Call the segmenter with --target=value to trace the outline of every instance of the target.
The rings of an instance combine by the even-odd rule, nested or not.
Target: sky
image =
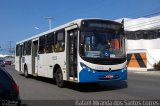
[[[9,48],[10,43],[14,48],[16,42],[20,41],[27,38],[48,30],[48,20],[44,17],[53,17],[52,24],[52,28],[53,28],[79,18],[102,18],[109,19],[113,20],[126,17],[129,18],[137,18],[150,14],[160,11],[160,0],[0,0],[0,50],[0,54],[4,53],[3,48]]]

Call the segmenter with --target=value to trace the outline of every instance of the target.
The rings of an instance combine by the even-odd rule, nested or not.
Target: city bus
[[[126,65],[127,63],[125,45],[125,38],[123,24],[111,20],[103,19],[79,19],[72,21],[60,26],[34,36],[16,43],[15,64],[15,69],[20,72],[26,77],[30,76],[28,75],[45,77],[55,79],[56,83],[58,87],[64,87],[65,82],[69,81],[77,83],[94,83],[101,82],[114,81],[127,80],[127,69]]]

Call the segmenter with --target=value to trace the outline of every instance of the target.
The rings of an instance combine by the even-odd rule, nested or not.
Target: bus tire
[[[56,72],[56,83],[58,87],[63,88],[65,84],[65,80],[64,82],[62,72],[60,68],[58,68]]]
[[[25,65],[24,70],[24,75],[27,79],[29,77],[27,65],[26,67]]]

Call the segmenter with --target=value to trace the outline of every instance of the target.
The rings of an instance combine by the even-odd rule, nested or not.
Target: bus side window
[[[40,37],[39,40],[39,54],[43,54],[45,49],[45,36],[44,35]]]
[[[46,38],[46,46],[45,47],[46,53],[52,53],[53,51],[52,47],[54,42],[54,33],[51,33],[47,35]]]
[[[19,50],[20,52],[19,48],[20,50],[20,46],[19,43],[16,47],[16,56],[19,56]]]
[[[65,48],[65,31],[64,30],[60,30],[62,31],[58,31],[55,35],[55,37],[54,50],[56,52],[63,52]]]
[[[22,54],[24,57],[26,54],[27,42],[24,42],[23,47],[22,51],[23,49]]]
[[[31,55],[31,41],[28,41],[27,44],[26,53],[27,55]]]

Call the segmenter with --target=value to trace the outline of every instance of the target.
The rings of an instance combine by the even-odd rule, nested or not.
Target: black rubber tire
[[[27,79],[29,77],[27,65],[26,67],[25,65],[24,70],[24,75]]]
[[[56,83],[58,87],[63,88],[65,85],[65,80],[64,82],[62,72],[60,68],[58,68],[56,72]]]

